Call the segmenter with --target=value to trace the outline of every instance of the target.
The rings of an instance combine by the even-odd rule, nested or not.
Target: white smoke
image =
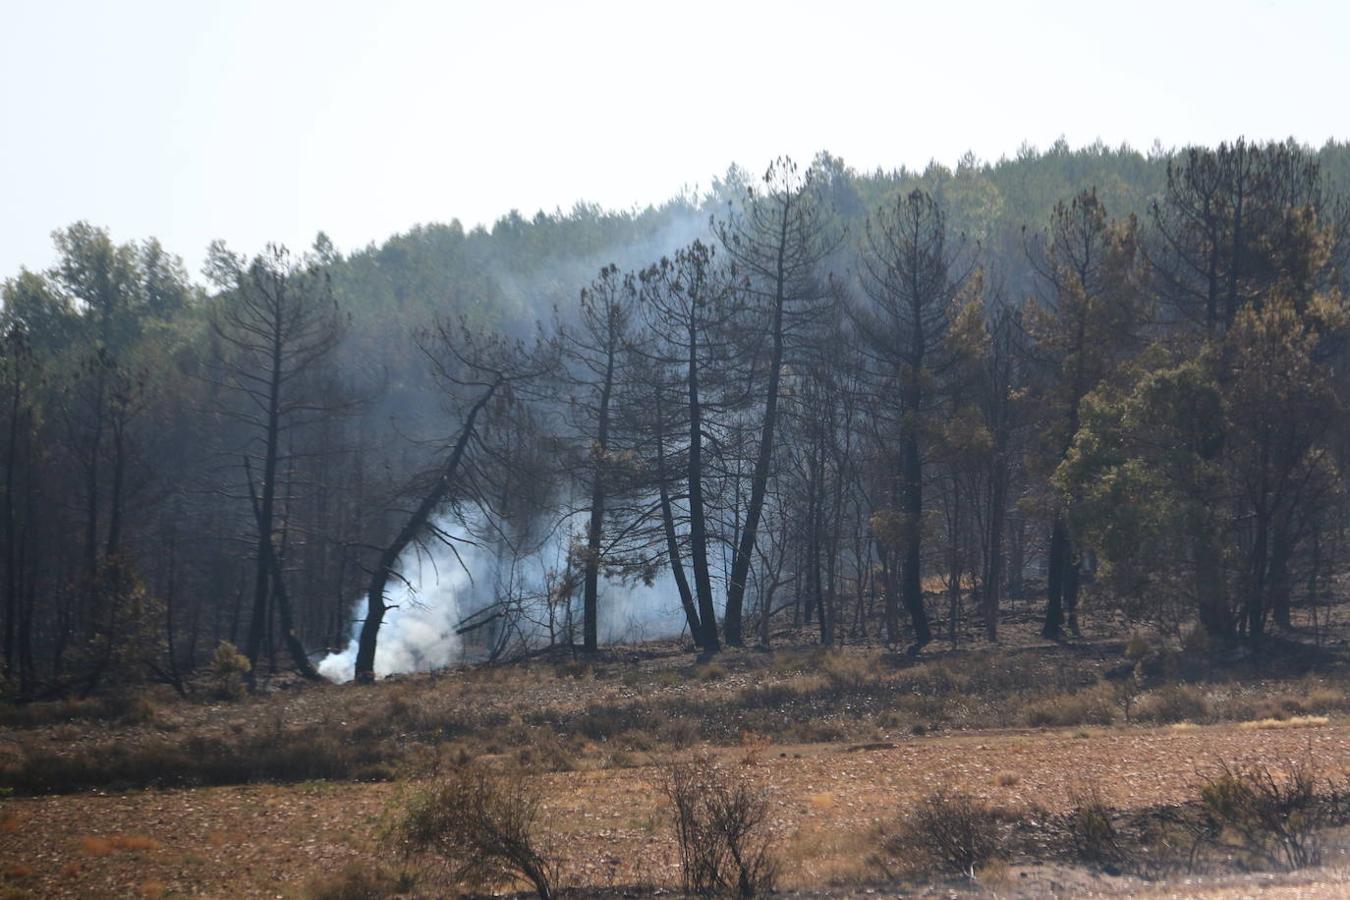
[[[470,573],[482,568],[482,554],[471,546],[458,545],[459,559],[449,547],[438,544],[423,553],[407,553],[400,571],[408,583],[393,579],[386,592],[386,601],[390,606],[381,625],[374,663],[375,674],[379,677],[400,673],[431,671],[444,668],[460,660],[463,644],[455,629],[461,619],[474,588]],[[358,640],[367,603],[363,598],[356,603],[350,641],[344,650],[329,655],[318,664],[320,674],[337,683],[353,679]]]
[[[482,546],[456,542],[455,551],[439,542],[420,552],[408,551],[399,567],[406,582],[392,578],[386,593],[387,610],[379,632],[374,666],[376,676],[438,670],[463,661],[465,646],[456,629],[465,619],[492,601],[502,575],[494,554]],[[686,624],[672,576],[664,571],[651,585],[601,581],[598,632],[603,643],[627,642],[678,636]],[[564,560],[568,529],[563,527],[533,554],[517,561],[513,577],[516,589],[541,595],[549,570]],[[330,654],[317,664],[320,674],[340,684],[353,679],[359,634],[367,607],[364,596],[355,603],[350,641],[342,651]],[[574,618],[580,639],[580,596],[574,598]],[[463,535],[463,530],[442,521],[438,526],[448,533]],[[536,638],[545,643],[548,636],[540,626]]]

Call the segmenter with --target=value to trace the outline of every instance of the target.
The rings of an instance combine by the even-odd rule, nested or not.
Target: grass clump
[[[1023,714],[1027,724],[1033,727],[1071,727],[1087,725],[1109,725],[1114,721],[1116,705],[1114,696],[1108,688],[1099,685],[1082,691],[1053,694],[1038,700],[1034,700],[1024,706]]]
[[[1170,685],[1145,695],[1138,703],[1133,717],[1141,721],[1162,724],[1202,721],[1208,718],[1210,714],[1209,703],[1203,694],[1195,688],[1184,685]]]
[[[415,885],[412,875],[406,872],[392,873],[383,867],[366,863],[351,862],[335,874],[313,880],[306,888],[304,896],[309,900],[379,900],[411,893]]]

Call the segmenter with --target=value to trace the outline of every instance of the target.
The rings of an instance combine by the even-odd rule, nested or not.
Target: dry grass
[[[1238,723],[1240,728],[1251,730],[1266,730],[1296,728],[1319,727],[1329,724],[1330,718],[1323,716],[1295,716],[1290,718],[1282,719],[1272,718]]]
[[[580,885],[673,885],[674,851],[651,791],[651,765],[710,751],[750,785],[773,789],[772,831],[782,843],[783,885],[802,890],[866,880],[877,821],[894,821],[925,794],[945,785],[1001,807],[1043,802],[1062,818],[1073,810],[1065,778],[1090,774],[1111,807],[1192,800],[1195,768],[1229,747],[1242,761],[1314,741],[1330,766],[1347,768],[1346,693],[1326,678],[1260,682],[1220,679],[1176,688],[1140,677],[1126,718],[1117,683],[1101,676],[1121,663],[1121,648],[1012,646],[1005,649],[950,650],[934,644],[920,663],[876,648],[729,650],[708,667],[680,648],[603,653],[592,661],[553,660],[397,679],[365,689],[304,686],[232,702],[187,702],[154,694],[150,716],[52,712],[60,703],[21,713],[0,744],[0,782],[29,793],[158,785],[253,784],[259,787],[3,801],[0,836],[18,859],[39,860],[38,832],[64,855],[30,878],[40,896],[69,894],[125,871],[114,893],[132,896],[147,879],[162,883],[169,894],[229,894],[228,867],[242,868],[243,834],[258,842],[242,893],[265,892],[277,859],[288,858],[301,882],[334,879],[352,859],[369,876],[392,794],[469,765],[486,766],[537,788],[549,806],[566,810],[566,874]],[[82,853],[77,837],[144,833],[164,845],[156,850]],[[987,887],[998,881],[999,865],[976,866]],[[260,796],[275,802],[252,820],[245,811]],[[433,879],[417,889],[436,896],[453,888]],[[395,776],[392,786],[349,783]],[[1015,729],[1031,722],[1050,729],[1038,734]],[[142,823],[190,821],[192,829]],[[1066,830],[1057,846],[1072,846]]]
[[[1145,695],[1138,703],[1134,716],[1137,720],[1157,724],[1169,724],[1181,722],[1198,722],[1207,720],[1210,716],[1210,706],[1204,694],[1196,688],[1186,685],[1170,685]]]
[[[1083,725],[1110,725],[1115,719],[1114,696],[1109,686],[1100,685],[1080,691],[1055,694],[1032,701],[1025,706],[1023,712],[1027,724],[1033,727],[1046,727],[1059,728]]]

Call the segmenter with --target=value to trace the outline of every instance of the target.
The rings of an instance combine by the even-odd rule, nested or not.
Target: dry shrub
[[[577,767],[574,748],[552,732],[541,730],[532,731],[530,741],[517,749],[515,754],[517,762],[522,768],[532,771],[563,772],[574,771]]]
[[[902,685],[914,693],[931,698],[938,698],[954,694],[967,694],[972,686],[972,676],[946,661],[918,665],[904,671],[900,680]]]
[[[472,890],[488,890],[520,880],[527,881],[542,900],[557,896],[560,866],[545,831],[541,806],[524,781],[480,768],[470,768],[454,774],[413,801],[398,831],[406,851],[417,854],[430,854],[444,864],[455,882]]]
[[[671,820],[679,851],[684,891],[703,896],[752,897],[772,892],[778,869],[768,824],[769,804],[764,792],[751,787],[744,778],[722,767],[710,756],[702,755],[689,762],[673,763],[665,767],[663,788],[671,804]]]
[[[670,718],[662,723],[657,732],[661,741],[676,749],[684,749],[693,745],[700,739],[701,735],[699,723],[691,718],[680,716]]]
[[[695,667],[694,674],[697,680],[708,682],[725,678],[729,673],[728,669],[721,663],[713,661]]]
[[[1287,760],[1277,772],[1260,763],[1246,768],[1221,762],[1216,774],[1205,779],[1200,789],[1200,800],[1204,818],[1198,827],[1198,840],[1244,856],[1249,863],[1277,868],[1295,869],[1319,864],[1321,856],[1320,830],[1332,823],[1329,810],[1318,794],[1317,780],[1306,760]]]
[[[593,741],[608,741],[629,733],[651,731],[660,726],[662,717],[645,703],[638,702],[621,705],[594,703],[589,705],[578,715],[560,724],[563,729],[571,730]]]
[[[66,793],[95,788],[127,788],[240,784],[258,782],[292,782],[314,780],[387,780],[391,774],[382,763],[379,749],[343,740],[341,736],[316,728],[285,730],[278,724],[230,739],[193,736],[179,743],[156,739],[136,743],[112,742],[82,747],[63,754],[53,754],[43,745],[26,748],[22,758],[0,763],[0,786],[31,794]]]
[[[1305,683],[1300,690],[1293,693],[1267,699],[1254,707],[1248,718],[1281,720],[1320,715],[1342,711],[1347,708],[1347,698],[1345,693],[1335,688],[1313,683]]]
[[[149,698],[141,694],[130,692],[119,692],[95,697],[18,705],[0,704],[0,727],[37,727],[79,721],[113,721],[129,724],[140,724],[153,720],[157,711]]]
[[[773,742],[772,737],[746,730],[741,732],[739,743],[743,751],[741,763],[747,766],[759,766],[762,757],[768,750]]]
[[[147,835],[119,835],[111,838],[111,844],[115,849],[130,852],[147,851],[157,849],[162,845],[156,840]]]
[[[830,652],[823,655],[822,662],[818,670],[832,689],[838,693],[856,693],[863,692],[876,683],[877,675],[869,660],[860,655],[837,652]]]
[[[1035,727],[1069,727],[1085,725],[1110,725],[1114,720],[1116,704],[1114,694],[1109,686],[1099,685],[1082,691],[1054,694],[1028,703],[1023,709],[1023,714],[1028,725]]]
[[[1152,648],[1149,642],[1145,636],[1138,632],[1134,632],[1126,643],[1124,650],[1124,655],[1126,659],[1137,662],[1148,654]]]
[[[1122,856],[1120,837],[1112,821],[1111,811],[1102,798],[1098,785],[1094,782],[1074,785],[1070,790],[1070,801],[1073,808],[1069,816],[1069,823],[1075,850],[1079,858],[1091,864],[1102,865],[1118,862]]]
[[[81,837],[78,842],[80,850],[83,854],[96,857],[107,856],[115,851],[112,841],[106,838],[91,835]]]
[[[1210,713],[1208,701],[1198,689],[1184,685],[1169,685],[1146,695],[1140,700],[1134,717],[1142,721],[1164,724],[1207,719]]]
[[[338,873],[315,880],[306,887],[305,896],[308,900],[378,900],[410,893],[414,885],[412,876],[405,872],[394,874],[380,866],[367,863],[350,862]]]
[[[991,861],[1001,849],[996,811],[967,794],[939,791],[922,800],[903,821],[898,832],[887,841],[885,850],[893,858],[910,863],[920,863],[926,868],[974,877],[976,869]]]

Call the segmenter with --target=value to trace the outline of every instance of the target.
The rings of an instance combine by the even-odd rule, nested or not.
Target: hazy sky
[[[527,214],[585,199],[618,208],[662,200],[684,185],[704,185],[734,160],[755,169],[784,151],[804,159],[825,148],[860,168],[955,160],[967,149],[986,159],[1014,153],[1023,140],[1043,148],[1062,135],[1072,144],[1127,141],[1136,146],[1291,136],[1313,143],[1350,137],[1350,2],[1324,2],[1014,2],[853,3],[619,2],[272,2],[0,0],[0,277],[51,263],[50,230],[83,218],[110,228],[118,241],[155,235],[195,269],[213,237],[250,252],[271,239],[305,247],[322,228],[346,251],[425,221],[489,222],[514,207]]]

